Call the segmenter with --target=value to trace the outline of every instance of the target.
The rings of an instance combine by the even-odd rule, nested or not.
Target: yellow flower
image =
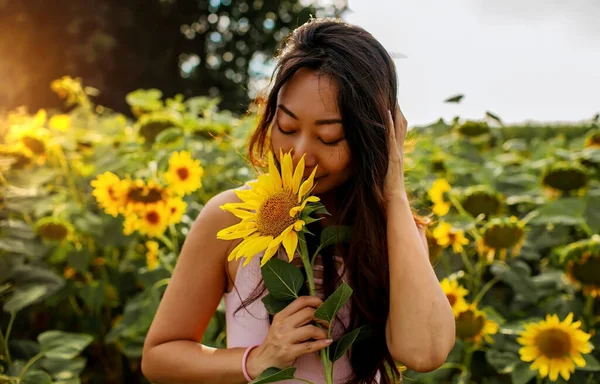
[[[126,182],[127,188],[125,192],[124,209],[120,212],[126,215],[144,210],[147,206],[151,206],[157,203],[166,203],[171,195],[171,191],[151,180],[147,182],[140,179]]]
[[[444,179],[438,179],[434,181],[432,186],[428,193],[429,196],[434,205],[432,209],[435,214],[440,217],[445,216],[449,211],[451,206],[450,203],[445,200],[445,194],[451,190],[450,184]]]
[[[146,262],[148,270],[152,271],[153,270],[157,268],[159,264],[158,255],[159,245],[157,242],[153,241],[146,241],[145,244],[147,249],[146,256]]]
[[[119,178],[118,176],[111,172],[106,172],[96,177],[96,179],[91,181],[91,185],[94,189],[92,193],[98,203],[105,211],[108,214],[115,217],[123,210],[126,196],[125,194],[128,188],[127,182]]]
[[[302,215],[307,203],[320,201],[317,196],[308,196],[313,186],[316,167],[306,181],[302,182],[305,166],[304,155],[294,170],[291,153],[280,154],[281,164],[281,176],[276,166],[272,153],[268,154],[269,173],[260,175],[257,181],[248,183],[252,189],[234,191],[243,202],[225,204],[221,208],[232,213],[243,220],[239,223],[224,229],[217,234],[217,238],[225,240],[244,239],[229,255],[229,260],[246,257],[245,266],[258,252],[265,251],[261,261],[262,266],[279,250],[282,243],[290,261],[291,261],[298,245],[298,233],[303,229],[305,222]]]
[[[443,216],[447,215],[451,207],[451,204],[444,201],[438,201],[440,202],[435,202],[432,208],[433,213],[439,217],[443,217]]]
[[[48,123],[49,128],[53,129],[58,131],[65,132],[70,128],[71,124],[71,119],[69,115],[63,114],[58,114],[60,115],[55,115],[51,117]]]
[[[480,345],[484,340],[489,343],[493,343],[493,339],[489,336],[498,333],[499,325],[495,321],[487,319],[487,317],[485,313],[477,309],[475,305],[471,304],[468,308],[460,312],[456,317],[456,333],[458,337],[465,341]]]
[[[581,325],[580,321],[573,322],[573,313],[569,313],[562,323],[556,314],[546,316],[546,319],[536,323],[531,323],[525,326],[525,330],[521,332],[517,341],[523,346],[519,351],[521,359],[526,362],[533,362],[530,368],[538,371],[542,378],[549,376],[550,381],[557,381],[559,373],[568,382],[571,373],[575,372],[575,365],[582,368],[587,364],[581,354],[591,353],[593,346],[589,341],[591,335],[579,329]]]
[[[124,224],[124,234],[128,235],[136,231],[143,235],[147,235],[149,237],[154,237],[162,235],[167,228],[169,221],[170,211],[166,204],[162,202],[154,204],[151,204],[144,207],[137,212],[131,213],[126,216]]]
[[[70,279],[74,276],[75,276],[77,272],[76,271],[74,268],[70,267],[65,267],[63,274],[63,275],[65,278],[66,279]]]
[[[440,282],[442,289],[451,305],[455,318],[461,312],[468,309],[468,305],[464,297],[470,292],[460,285],[458,283],[456,280],[450,280],[446,278]]]
[[[180,222],[182,218],[186,211],[187,204],[180,198],[175,197],[167,200],[167,206],[170,212],[169,220],[169,224],[176,224]]]
[[[72,239],[74,228],[69,222],[57,218],[49,217],[44,217],[37,221],[35,225],[35,230],[44,241],[51,243],[61,243]]]
[[[459,229],[453,228],[451,224],[444,222],[440,222],[437,227],[433,231],[433,236],[441,247],[445,248],[451,245],[455,253],[459,253],[463,251],[463,245],[469,244],[469,240],[465,236],[463,230]]]
[[[494,260],[497,250],[500,258],[503,262],[506,258],[508,249],[512,247],[511,256],[514,257],[518,255],[525,239],[526,232],[525,227],[525,223],[514,216],[509,217],[497,217],[490,220],[481,230],[482,235],[477,244],[477,248],[480,255],[490,262]]]
[[[164,175],[170,189],[181,195],[189,194],[200,188],[202,184],[201,181],[204,171],[199,161],[192,158],[189,152],[185,151],[173,153],[169,160],[169,169]]]

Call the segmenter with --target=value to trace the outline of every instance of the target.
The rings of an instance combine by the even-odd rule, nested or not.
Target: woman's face
[[[289,80],[285,83],[279,92],[277,102],[277,108],[271,130],[272,148],[275,155],[279,158],[280,149],[285,153],[291,150],[295,166],[305,153],[305,177],[309,176],[318,164],[313,194],[322,194],[334,189],[347,181],[350,176],[350,167],[351,155],[345,136],[340,113],[338,107],[338,86],[330,77],[324,76],[318,77],[311,69],[302,68]]]

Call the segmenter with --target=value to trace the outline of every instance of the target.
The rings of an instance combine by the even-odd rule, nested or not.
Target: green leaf
[[[318,309],[314,312],[314,317],[320,319],[330,322],[334,319],[337,313],[345,304],[348,300],[352,294],[353,290],[347,283],[342,283],[331,296],[328,297]]]
[[[537,302],[537,291],[535,286],[529,276],[524,276],[506,264],[497,263],[492,265],[490,269],[493,274],[508,285],[517,293],[523,296],[524,299],[531,303]]]
[[[586,200],[586,207],[584,212],[584,216],[588,226],[593,233],[600,233],[600,209],[597,208],[600,207],[600,196],[588,196]],[[597,151],[600,153],[600,150]]]
[[[167,129],[163,131],[158,134],[155,140],[155,143],[161,143],[161,144],[173,142],[183,136],[180,128],[173,127]]]
[[[283,260],[275,258],[271,258],[261,269],[261,273],[268,291],[275,299],[284,301],[288,300],[292,300],[298,297],[298,294],[304,283],[304,277],[301,271],[295,266]]]
[[[51,378],[46,372],[39,370],[32,370],[26,372],[20,382],[20,384],[51,384],[52,382]]]
[[[84,369],[87,361],[84,357],[77,357],[73,359],[59,359],[44,357],[42,360],[42,368],[52,375],[53,379],[64,380],[68,380],[79,376]]]
[[[537,371],[530,370],[530,363],[520,362],[516,364],[511,372],[512,384],[526,384],[533,378],[537,376]]]
[[[584,354],[583,357],[587,364],[583,367],[576,367],[577,370],[594,372],[599,371],[600,371],[600,364],[596,358],[591,354]]]
[[[464,95],[465,94],[458,94],[454,96],[452,96],[450,97],[445,100],[444,101],[444,102],[449,103],[458,103],[463,99]]]
[[[490,349],[485,354],[487,362],[499,373],[504,374],[511,372],[514,368],[514,366],[520,362],[519,358],[516,354],[509,352]]]
[[[355,341],[360,340],[370,335],[371,331],[368,326],[361,326],[344,335],[338,340],[331,344],[329,351],[329,358],[333,363],[340,358],[345,354]]]
[[[4,304],[4,311],[10,313],[15,313],[20,311],[24,308],[29,306],[35,303],[44,297],[47,292],[47,287],[45,286],[34,285],[15,291],[11,298]]]
[[[341,242],[344,243],[350,241],[351,230],[350,226],[337,226],[329,226],[324,229],[321,234],[320,239],[320,248],[321,248]]]
[[[485,113],[486,117],[488,117],[502,125],[503,123],[501,119],[495,114],[491,112],[487,111]]]
[[[248,384],[260,384],[273,383],[285,380],[289,380],[294,379],[295,367],[291,367],[281,370],[279,368],[271,367],[262,372],[258,377]]]
[[[78,287],[77,294],[84,302],[85,305],[92,311],[97,314],[101,309],[105,301],[105,292],[106,282],[102,281],[93,281],[88,284],[83,285]]]
[[[41,349],[45,354],[46,357],[54,359],[73,359],[77,356],[93,341],[93,337],[89,335],[65,332],[55,330],[51,330],[40,334],[37,339],[40,344]]]
[[[279,300],[275,298],[272,294],[265,295],[261,300],[264,304],[266,309],[269,314],[273,315],[279,312],[289,305],[293,300]]]
[[[565,225],[577,225],[583,222],[583,215],[586,208],[586,202],[584,199],[573,197],[566,198],[563,198],[550,202],[543,206],[537,209],[538,215],[529,222],[532,224],[538,224],[559,223]]]

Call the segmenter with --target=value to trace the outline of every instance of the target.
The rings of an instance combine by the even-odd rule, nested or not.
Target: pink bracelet
[[[253,380],[248,374],[246,365],[247,363],[247,359],[251,351],[255,348],[259,346],[260,345],[255,345],[248,347],[244,353],[242,360],[242,368],[245,379],[249,382]]]

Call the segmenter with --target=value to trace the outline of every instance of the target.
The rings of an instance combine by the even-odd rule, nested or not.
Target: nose
[[[292,151],[292,158],[295,167],[298,163],[304,154],[305,170],[305,177],[311,174],[307,171],[312,171],[317,164],[317,157],[314,150],[310,148],[310,146],[302,144],[303,143],[299,142],[294,147]]]

